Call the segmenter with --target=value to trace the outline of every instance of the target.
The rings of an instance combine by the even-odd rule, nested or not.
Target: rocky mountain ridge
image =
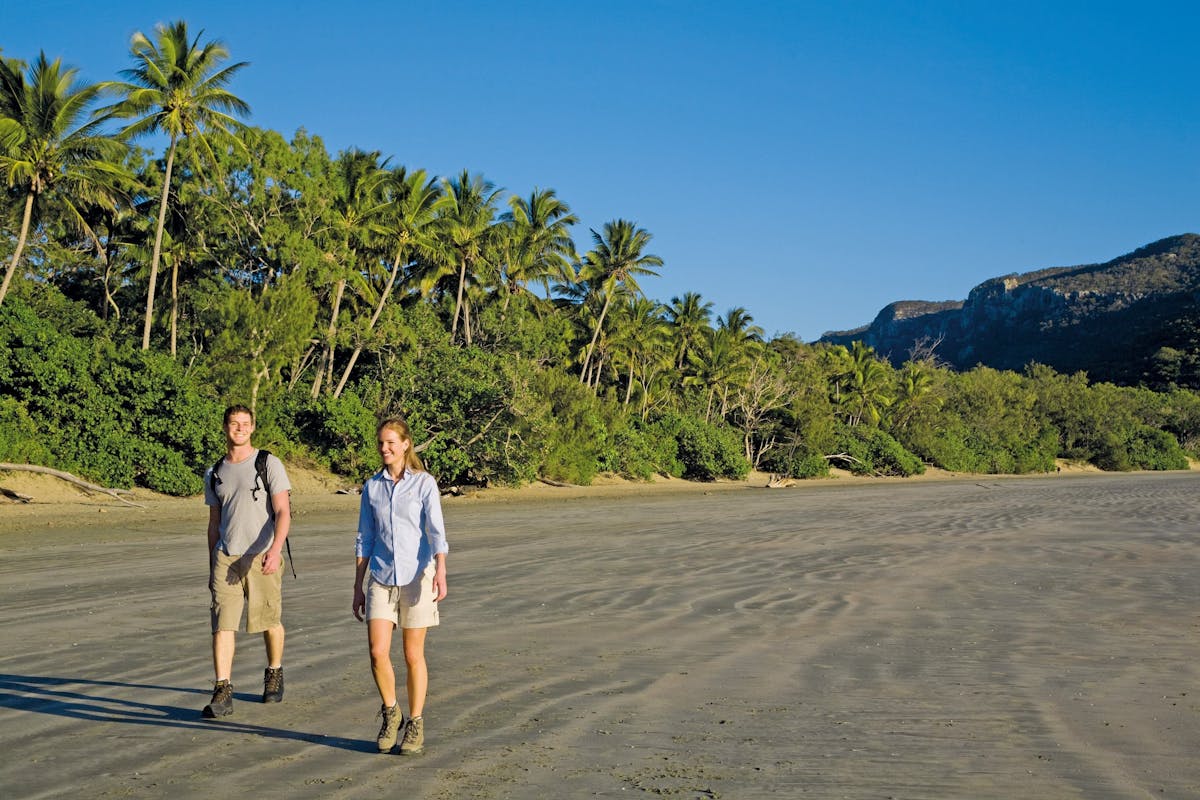
[[[818,341],[846,345],[858,339],[898,365],[917,352],[932,352],[939,361],[957,369],[969,369],[980,364],[1000,369],[1022,370],[1030,361],[1046,364],[1061,372],[1086,371],[1092,380],[1129,384],[1200,386],[1200,236],[1189,233],[1163,239],[1102,264],[1050,268],[989,279],[972,289],[965,301],[900,301],[887,305],[870,324],[854,330],[827,333]]]

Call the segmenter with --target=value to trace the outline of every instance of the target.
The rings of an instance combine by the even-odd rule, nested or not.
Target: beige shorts
[[[369,580],[366,595],[366,619],[387,619],[402,628],[425,628],[439,625],[439,610],[435,597],[433,581],[436,570],[436,561],[432,561],[411,583],[403,587],[389,586],[378,583],[372,576]]]
[[[262,573],[262,554],[227,555],[218,548],[213,557],[209,586],[212,596],[211,617],[212,631],[239,631],[244,606],[246,610],[246,632],[258,633],[281,625],[281,593],[283,565],[269,576]]]

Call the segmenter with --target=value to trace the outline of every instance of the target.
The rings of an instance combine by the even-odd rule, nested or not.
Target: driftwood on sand
[[[112,489],[87,482],[67,472],[37,465],[19,464],[0,462],[0,471],[20,471],[47,474],[78,486],[86,491],[103,493],[114,498],[127,505],[139,508],[145,507],[121,497],[121,493],[128,494],[128,490]],[[27,502],[32,499],[17,495],[16,499]],[[17,493],[4,490],[6,496],[16,495]]]

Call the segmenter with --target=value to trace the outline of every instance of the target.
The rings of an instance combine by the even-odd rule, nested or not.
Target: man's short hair
[[[245,413],[251,417],[252,423],[255,422],[255,416],[253,411],[245,405],[239,404],[228,406],[224,413],[223,424],[227,425],[234,414]]]

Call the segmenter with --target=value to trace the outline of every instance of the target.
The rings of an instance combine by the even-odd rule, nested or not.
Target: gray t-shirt
[[[270,498],[259,480],[255,493],[256,477],[255,463],[258,452],[256,448],[247,459],[233,464],[226,459],[220,463],[215,494],[210,477],[211,468],[205,473],[205,505],[219,507],[221,513],[219,547],[228,555],[258,554],[267,551],[273,542],[274,532],[273,516],[269,511]],[[290,491],[290,484],[283,463],[273,455],[268,455],[266,466],[271,492]]]

